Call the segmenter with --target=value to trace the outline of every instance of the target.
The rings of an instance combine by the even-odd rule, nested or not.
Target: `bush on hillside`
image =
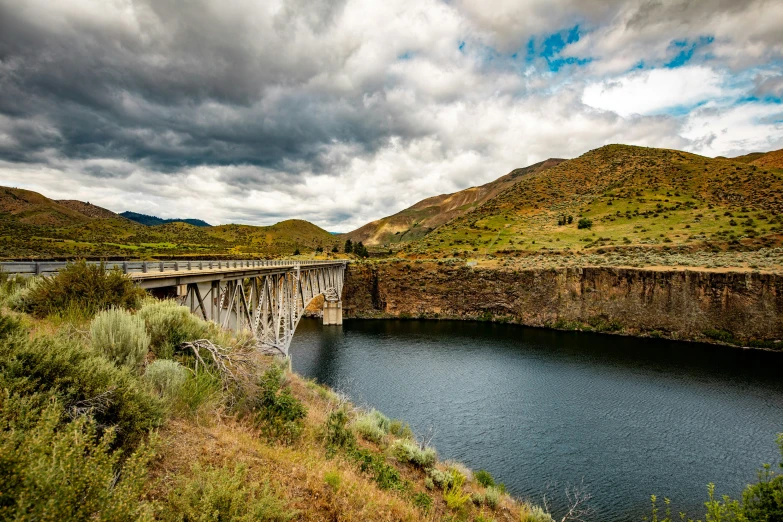
[[[495,482],[493,477],[488,471],[484,470],[479,470],[474,473],[474,477],[476,481],[480,484],[485,487],[491,487],[495,486]]]
[[[108,359],[118,365],[122,365],[138,370],[143,363],[147,353],[150,339],[147,333],[143,319],[121,309],[109,309],[100,313],[92,320],[90,328],[92,343],[93,347],[101,353]]]
[[[147,366],[143,377],[151,384],[160,395],[171,398],[178,395],[188,377],[188,370],[174,361],[163,359],[158,359]]]
[[[577,225],[578,229],[589,229],[591,228],[593,224],[592,220],[583,217],[578,221]]]
[[[188,308],[180,305],[171,300],[159,301],[150,300],[141,307],[138,314],[144,321],[150,337],[150,350],[159,358],[168,359],[172,357],[177,346],[184,342],[191,341],[203,337],[207,330],[206,324],[190,312]]]
[[[183,412],[190,416],[197,416],[201,410],[214,406],[220,402],[222,386],[221,380],[204,369],[201,366],[195,374],[188,372],[187,377],[178,391],[175,398],[175,407],[185,411]]]
[[[115,429],[100,430],[90,416],[81,416],[70,422],[61,404],[55,400],[49,403],[43,411],[31,406],[30,402],[6,391],[0,397],[0,520],[126,521],[152,520],[150,506],[139,499],[146,482],[146,466],[152,455],[149,447],[143,446],[123,460],[122,451],[112,450]]]
[[[324,438],[324,442],[330,455],[333,455],[338,449],[350,449],[355,447],[356,443],[356,438],[354,434],[348,427],[348,414],[345,408],[340,408],[330,412],[325,423]]]
[[[39,277],[29,277],[24,279],[17,279],[12,283],[10,279],[4,284],[3,292],[4,296],[3,301],[12,309],[20,311],[24,311],[29,308],[31,301],[30,296],[45,278]]]
[[[283,501],[274,493],[269,485],[248,480],[247,469],[243,466],[238,466],[232,470],[228,467],[216,468],[211,467],[203,468],[197,463],[192,468],[190,474],[183,478],[169,497],[169,503],[160,505],[158,515],[161,520],[202,522],[217,521],[226,521],[249,522],[254,521],[283,522],[293,519],[298,513],[288,509]]]
[[[299,438],[304,427],[303,420],[308,413],[303,403],[296,398],[288,387],[284,385],[284,372],[279,366],[273,366],[259,378],[257,397],[252,398],[252,405],[255,416],[255,422],[265,436],[279,441],[285,444],[291,444]]]
[[[23,279],[22,277],[10,275],[0,269],[0,304],[6,303],[11,295],[16,293],[22,287],[26,286],[25,282],[35,278],[27,278],[27,280]]]
[[[163,415],[162,403],[143,386],[138,377],[125,367],[119,368],[104,358],[73,340],[56,337],[38,337],[31,340],[22,328],[17,325],[4,335],[0,335],[0,388],[11,394],[16,394],[41,407],[55,397],[64,407],[67,413],[74,416],[90,414],[102,428],[116,427],[117,436],[113,444],[124,446],[134,445],[150,430],[160,425]]]
[[[520,516],[520,522],[555,522],[551,515],[538,506],[525,504],[521,509]]]
[[[362,415],[355,420],[353,424],[356,430],[367,440],[376,443],[380,443],[389,431],[391,421],[376,409]]]
[[[409,463],[420,468],[430,468],[436,463],[436,451],[430,447],[426,447],[422,448],[417,444],[411,440],[407,439],[399,439],[391,446],[391,452],[399,462]]]
[[[106,271],[103,264],[89,264],[82,260],[69,264],[56,275],[52,277],[35,278],[37,282],[30,287],[16,308],[40,317],[56,313],[72,312],[86,319],[99,311],[114,307],[124,309],[134,309],[139,306],[146,293],[134,284],[132,280],[117,270]]]

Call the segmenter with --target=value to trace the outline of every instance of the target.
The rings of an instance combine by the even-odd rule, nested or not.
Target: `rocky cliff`
[[[513,270],[470,267],[460,264],[440,264],[432,262],[351,263],[346,276],[344,295],[345,318],[416,317],[491,320],[568,329],[586,329],[635,335],[648,335],[687,340],[709,340],[774,348],[780,346],[773,341],[783,338],[783,275],[755,272],[727,272],[667,269],[663,270],[601,267]]]

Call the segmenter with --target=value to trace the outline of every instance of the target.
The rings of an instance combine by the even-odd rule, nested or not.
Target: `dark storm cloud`
[[[351,53],[331,53],[306,45],[296,49],[297,34],[306,30],[318,35],[327,29],[339,15],[343,4],[306,1],[289,3],[279,14],[267,17],[265,13],[215,13],[215,5],[197,1],[184,8],[180,2],[155,1],[150,3],[136,2],[133,20],[108,24],[96,19],[71,18],[55,21],[30,19],[28,12],[7,1],[0,4],[0,110],[12,120],[11,134],[21,146],[16,148],[12,159],[34,161],[41,150],[55,148],[70,158],[106,157],[127,158],[164,171],[199,164],[248,164],[278,168],[284,159],[307,162],[315,173],[324,170],[318,159],[324,146],[334,141],[355,144],[364,152],[373,151],[391,135],[414,137],[422,132],[382,103],[369,112],[362,106],[362,85],[347,92],[330,92],[330,86],[308,87],[308,82],[323,71],[337,68]],[[58,132],[38,132],[23,122],[41,117]]]

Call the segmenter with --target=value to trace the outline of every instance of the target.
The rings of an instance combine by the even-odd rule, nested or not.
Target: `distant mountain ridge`
[[[153,226],[179,222],[185,223],[199,227],[210,227],[210,224],[200,219],[189,218],[183,219],[184,218],[164,219],[154,216],[147,215],[130,211],[126,211],[119,214],[121,216],[125,218],[147,226]]]

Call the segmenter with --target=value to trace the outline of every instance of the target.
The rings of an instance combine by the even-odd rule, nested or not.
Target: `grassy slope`
[[[225,225],[214,227],[199,227],[181,222],[177,222],[154,226],[146,226],[124,218],[112,212],[88,203],[73,200],[55,201],[32,191],[0,187],[0,258],[39,258],[110,257],[150,258],[158,256],[184,256],[261,257],[291,255],[298,248],[303,252],[312,252],[320,246],[328,250],[339,241],[332,235],[307,221],[289,220],[265,228],[245,225]]]
[[[367,224],[354,231],[341,235],[342,240],[349,238],[354,241],[360,241],[369,246],[387,246],[391,244],[410,241],[420,238],[447,222],[470,211],[519,181],[525,176],[541,172],[550,168],[563,161],[559,159],[550,159],[524,168],[517,169],[492,182],[477,187],[473,187],[454,193],[440,195],[425,199],[398,213]]]
[[[753,160],[751,164],[759,167],[774,168],[783,168],[783,149],[775,151],[772,151],[762,155],[759,157]]]
[[[156,519],[169,519],[160,514],[176,515],[178,508],[172,501],[180,484],[199,480],[194,471],[194,464],[202,470],[244,467],[247,471],[247,483],[250,488],[269,488],[267,493],[281,500],[286,512],[295,514],[293,521],[351,520],[400,521],[455,520],[468,521],[517,521],[525,504],[503,493],[496,507],[476,506],[468,498],[461,509],[451,509],[445,503],[443,490],[425,486],[426,473],[413,465],[396,460],[388,449],[398,437],[387,433],[379,444],[357,436],[358,447],[381,458],[398,471],[406,487],[402,490],[382,488],[370,471],[362,471],[358,463],[341,449],[331,456],[323,442],[324,428],[329,412],[346,407],[353,417],[363,413],[328,388],[289,372],[284,384],[307,409],[302,436],[296,443],[286,445],[262,435],[249,418],[242,418],[219,400],[203,398],[195,410],[185,412],[173,407],[157,434],[155,446],[156,456],[149,468],[142,500],[156,504]],[[31,339],[60,336],[65,331],[89,351],[89,322],[83,318],[72,322],[56,316],[43,319],[12,312],[0,306],[0,313],[11,314],[21,319],[29,330]],[[462,490],[463,495],[483,494],[488,490],[472,478],[470,470],[458,463],[436,462],[436,468],[446,471],[454,466],[469,477]],[[270,356],[256,356],[256,369],[259,374],[274,363]],[[429,510],[418,507],[414,501],[418,493],[429,495],[433,502]],[[226,332],[226,347],[236,341]],[[147,365],[155,358],[148,354]],[[182,364],[192,364],[180,357]]]
[[[580,157],[525,178],[471,212],[455,219],[411,246],[410,251],[419,254],[453,254],[463,252],[478,254],[502,252],[577,249],[588,247],[671,244],[671,246],[699,241],[728,241],[766,236],[766,244],[777,244],[777,237],[782,230],[778,216],[783,210],[783,170],[699,156],[679,151],[616,145],[610,145],[589,152]],[[577,223],[582,216],[593,221],[592,229],[577,229]],[[572,225],[558,225],[558,216],[573,216]]]

